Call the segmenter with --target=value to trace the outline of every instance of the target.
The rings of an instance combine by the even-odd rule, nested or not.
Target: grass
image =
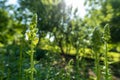
[[[108,59],[110,63],[112,63],[120,61],[120,53],[118,52],[108,52]],[[85,48],[85,52],[83,54],[82,49],[83,48],[79,49],[80,53],[79,51],[80,55],[80,56],[84,57],[93,58],[93,54],[92,49],[88,48]],[[56,46],[54,47],[47,44],[46,45],[41,47],[41,49],[46,50],[53,50],[54,49],[53,53],[54,51],[55,53],[58,52],[60,52],[59,47]],[[69,54],[71,55],[75,55],[76,50],[74,50],[76,49],[72,47],[72,49],[71,49]],[[99,58],[102,60],[106,59],[102,56]],[[104,52],[102,49],[101,54],[105,54],[102,52]],[[42,41],[43,43],[44,45],[44,41]],[[66,50],[65,47],[64,50]],[[41,43],[41,45],[42,45],[42,44]],[[111,44],[110,43],[110,45],[111,45]],[[103,47],[104,47],[104,46],[103,45]]]

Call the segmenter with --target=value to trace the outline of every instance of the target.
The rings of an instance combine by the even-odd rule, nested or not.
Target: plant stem
[[[105,40],[105,80],[108,80],[108,74],[109,76],[108,71],[108,64],[107,51],[107,42]]]
[[[76,72],[77,72],[76,76],[76,80],[79,80],[79,56],[80,58],[79,51],[79,47],[76,47]]]
[[[22,78],[22,44],[20,47],[20,54],[19,67],[19,80],[23,79]]]
[[[99,59],[99,54],[96,50],[95,53],[95,62],[96,70],[97,80],[100,80],[100,67],[99,63],[100,57]]]
[[[7,80],[10,80],[10,69],[8,67],[8,73]]]
[[[4,62],[5,58],[5,54],[3,52],[2,57],[2,61],[1,62],[2,66],[1,64],[1,69],[3,72],[1,78],[1,80],[3,80],[4,72],[5,68],[4,70],[5,67]]]
[[[34,54],[34,49],[30,50],[32,51],[30,57],[31,69],[31,77],[30,75],[31,79],[32,80],[34,80],[34,59],[33,61]]]

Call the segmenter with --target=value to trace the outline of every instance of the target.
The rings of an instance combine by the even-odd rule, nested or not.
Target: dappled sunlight
[[[86,14],[86,9],[85,11],[86,8],[84,4],[84,0],[65,0],[66,5],[69,7],[73,6],[72,7],[74,11],[77,7],[78,11],[77,15],[81,17],[82,19]]]
[[[0,0],[0,80],[120,80],[120,22],[120,0]]]

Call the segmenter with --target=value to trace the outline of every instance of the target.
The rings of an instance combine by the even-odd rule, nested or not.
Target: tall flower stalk
[[[96,27],[93,32],[92,39],[92,45],[95,57],[95,64],[96,72],[97,80],[100,80],[100,72],[101,74],[100,69],[100,63],[99,65],[100,57],[100,50],[102,43],[102,35],[100,29],[97,27]]]
[[[30,73],[30,80],[34,80],[34,72],[36,71],[34,67],[34,58],[35,48],[37,44],[37,42],[34,42],[38,39],[36,33],[37,35],[37,31],[38,31],[36,26],[37,22],[37,15],[34,15],[30,24],[30,26],[27,33],[26,32],[28,39],[28,40],[30,47],[30,51],[29,49],[27,53],[29,54],[30,58],[30,68],[26,71]]]
[[[108,53],[107,55],[108,51],[107,44],[110,39],[110,29],[108,24],[106,24],[104,28],[103,38],[104,42],[105,50],[105,62],[104,60],[105,66],[105,80],[109,80],[109,74],[108,61]]]

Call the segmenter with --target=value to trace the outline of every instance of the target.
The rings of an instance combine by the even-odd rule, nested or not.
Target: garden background
[[[80,13],[83,13],[81,7],[73,7],[73,5],[66,5],[70,1],[58,0],[18,0],[13,4],[8,4],[9,0],[0,0],[0,80],[120,80],[120,0],[84,0],[84,5],[86,14],[85,14],[81,18]],[[82,0],[74,0],[80,2]]]

